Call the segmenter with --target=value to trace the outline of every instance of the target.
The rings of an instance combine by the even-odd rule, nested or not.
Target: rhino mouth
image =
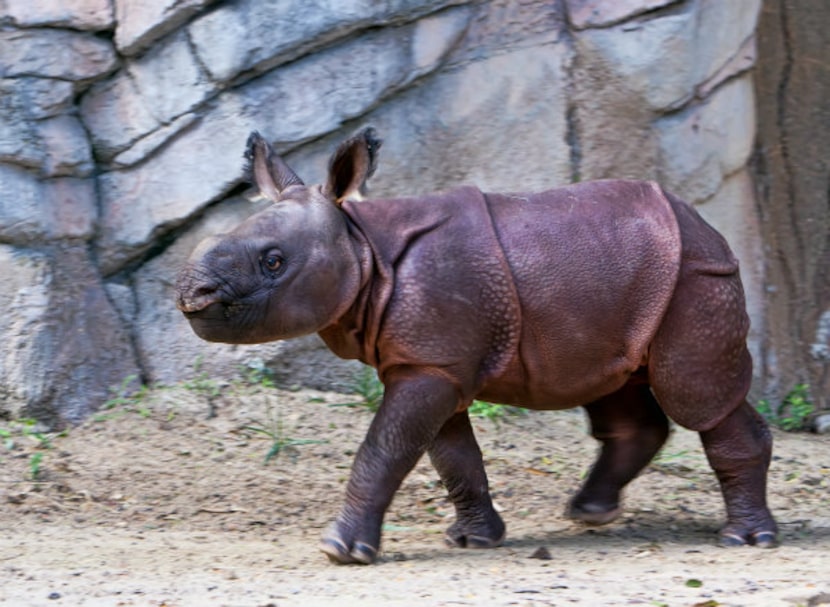
[[[176,304],[177,308],[187,316],[194,315],[204,311],[213,306],[222,306],[224,305],[217,296],[216,291],[208,293],[194,294],[189,296],[181,295],[177,298]]]

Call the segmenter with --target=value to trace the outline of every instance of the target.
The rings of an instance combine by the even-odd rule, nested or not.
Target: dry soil
[[[356,397],[310,391],[288,392],[241,384],[221,386],[195,382],[189,386],[151,391],[135,401],[124,400],[62,436],[38,436],[34,429],[1,420],[0,455],[0,606],[225,606],[358,605],[366,606],[487,605],[812,606],[830,603],[830,438],[777,432],[769,500],[781,526],[782,546],[773,550],[718,548],[715,534],[723,519],[723,502],[695,434],[677,428],[660,457],[628,488],[624,517],[605,528],[586,528],[563,518],[563,511],[597,449],[579,411],[507,414],[497,422],[478,418],[474,425],[486,459],[493,495],[508,525],[508,541],[499,550],[475,551],[445,548],[441,534],[454,515],[434,472],[425,460],[408,476],[387,516],[381,558],[373,567],[333,566],[318,550],[318,538],[337,512],[354,453],[372,416],[365,408],[337,406]],[[267,465],[263,461],[274,443],[271,432],[285,445]]]

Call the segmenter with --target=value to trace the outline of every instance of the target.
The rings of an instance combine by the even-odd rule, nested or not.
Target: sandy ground
[[[319,536],[338,510],[352,459],[372,415],[364,408],[336,407],[355,397],[314,391],[286,392],[248,385],[227,385],[213,398],[214,384],[154,390],[135,402],[123,401],[63,436],[41,437],[17,423],[0,421],[0,482],[0,606],[228,606],[251,607],[303,605],[508,605],[789,606],[830,605],[830,438],[777,433],[769,500],[782,528],[782,546],[774,550],[717,548],[716,532],[723,519],[722,501],[695,434],[677,429],[661,455],[628,490],[625,516],[605,528],[589,529],[563,518],[563,511],[597,449],[579,411],[505,415],[498,423],[480,418],[474,425],[484,452],[494,497],[509,528],[507,545],[496,550],[470,551],[444,547],[441,534],[454,515],[434,472],[424,460],[406,480],[387,516],[380,563],[369,567],[332,566],[318,550]],[[287,446],[267,464],[263,462],[274,440],[254,427],[276,434]],[[288,443],[306,440],[326,441],[291,447]]]

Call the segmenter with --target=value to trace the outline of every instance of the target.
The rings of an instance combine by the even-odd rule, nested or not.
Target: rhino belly
[[[494,226],[510,268],[520,302],[521,324],[519,344],[504,371],[484,382],[480,398],[535,408],[564,408],[585,404],[618,389],[647,361],[648,349],[671,298],[678,275],[681,245],[676,218],[662,191],[653,182],[601,181],[584,183],[532,195],[487,195]]]

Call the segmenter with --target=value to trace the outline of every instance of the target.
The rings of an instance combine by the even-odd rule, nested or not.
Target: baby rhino
[[[621,490],[650,462],[668,436],[668,418],[699,433],[710,464],[720,481],[728,521],[720,533],[723,544],[773,546],[778,529],[766,505],[766,476],[771,454],[771,436],[763,420],[746,401],[752,365],[745,341],[749,325],[737,262],[723,238],[689,206],[653,182],[614,180],[581,183],[537,193],[492,194],[470,187],[415,197],[361,200],[360,191],[374,169],[380,141],[371,127],[341,145],[331,157],[326,184],[307,186],[256,132],[249,139],[246,155],[255,186],[274,203],[229,232],[206,239],[196,250],[177,280],[177,305],[203,340],[232,343],[259,343],[317,332],[335,354],[374,366],[385,387],[384,399],[354,460],[342,510],[322,541],[322,550],[337,563],[371,563],[378,553],[383,516],[402,480],[426,451],[447,489],[458,516],[445,535],[450,545],[481,548],[498,546],[505,538],[505,525],[491,502],[483,460],[466,410],[474,399],[548,410],[584,406],[590,418],[592,435],[602,443],[601,454],[568,509],[572,518],[593,524],[608,523],[620,515]]]

